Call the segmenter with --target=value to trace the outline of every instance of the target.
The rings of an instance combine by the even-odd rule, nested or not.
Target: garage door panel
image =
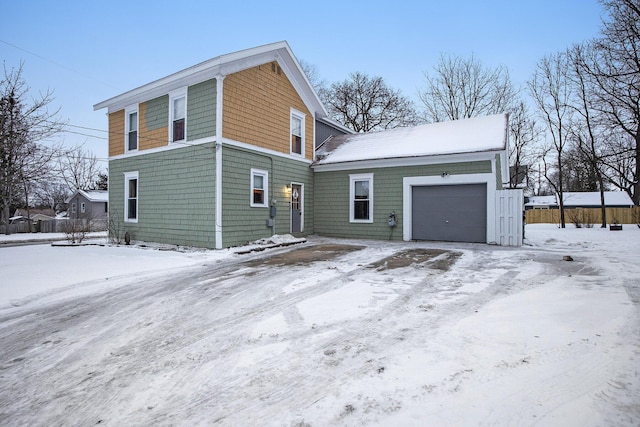
[[[412,239],[417,240],[456,241],[465,242],[486,242],[486,184],[466,184],[462,185],[430,186],[417,186],[412,188]]]

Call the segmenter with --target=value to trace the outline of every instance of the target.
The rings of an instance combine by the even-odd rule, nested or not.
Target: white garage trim
[[[486,242],[491,244],[495,243],[495,237],[496,233],[495,228],[496,224],[495,209],[496,178],[494,174],[490,173],[484,174],[472,174],[414,177],[403,177],[403,240],[408,241],[412,240],[412,206],[413,202],[412,197],[412,187],[417,186],[433,186],[467,184],[487,184],[487,209]]]

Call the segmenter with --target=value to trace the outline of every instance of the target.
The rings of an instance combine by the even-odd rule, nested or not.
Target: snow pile
[[[289,234],[284,235],[274,235],[270,237],[259,239],[246,245],[234,248],[233,247],[233,252],[239,254],[245,254],[253,252],[258,252],[267,249],[298,244],[301,243],[306,242],[306,238],[297,238]]]

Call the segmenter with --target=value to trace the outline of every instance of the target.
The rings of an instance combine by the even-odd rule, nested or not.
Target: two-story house
[[[109,162],[110,204],[112,221],[122,221],[121,230],[128,231],[134,239],[221,249],[277,233],[302,233],[313,228],[313,173],[310,167],[313,159],[316,127],[341,129],[332,123],[286,42],[280,42],[217,57],[96,104],[95,109],[107,109],[109,120]]]
[[[277,234],[308,234],[400,240],[448,240],[518,245],[518,236],[505,238],[504,229],[515,230],[522,211],[515,205],[518,212],[506,222],[498,202],[506,198],[497,194],[508,180],[507,153],[507,115],[358,135],[332,121],[286,42],[279,42],[214,58],[94,105],[95,110],[107,109],[109,120],[109,194],[110,222],[120,233],[129,232],[131,239],[210,248],[225,248]]]

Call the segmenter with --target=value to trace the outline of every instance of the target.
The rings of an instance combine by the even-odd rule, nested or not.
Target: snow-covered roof
[[[82,195],[83,197],[92,202],[108,202],[108,191],[104,190],[76,190],[65,202],[68,203],[78,194]]]
[[[327,141],[319,147],[316,153],[315,165],[331,164],[356,161],[413,157],[506,150],[507,146],[507,136],[508,114],[503,114],[445,122],[441,122],[411,127],[398,128],[376,132],[337,136]]]
[[[528,198],[528,202],[524,206],[557,206],[557,200],[555,194],[550,196],[532,196]]]
[[[601,204],[599,192],[563,192],[563,201],[565,206],[600,206]],[[627,193],[623,191],[608,191],[604,193],[606,206],[632,206],[633,202]]]
[[[598,207],[601,205],[599,192],[564,192],[563,197],[564,207]],[[633,202],[627,193],[623,191],[605,191],[605,206],[632,206]],[[550,206],[557,207],[559,204],[558,194],[550,196],[535,196],[529,197],[525,206]]]

